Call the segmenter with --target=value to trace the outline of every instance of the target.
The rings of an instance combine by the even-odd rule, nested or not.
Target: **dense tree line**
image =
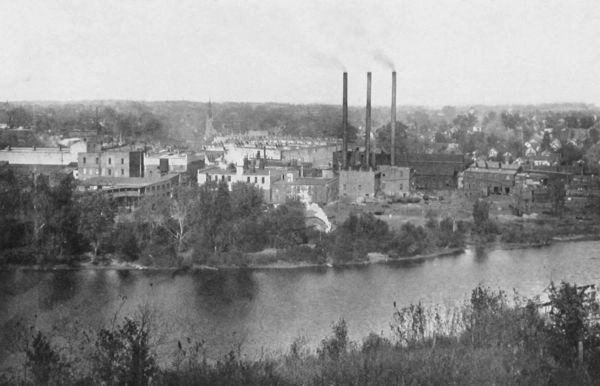
[[[445,218],[440,221],[434,217],[430,217],[425,227],[407,223],[403,224],[398,232],[391,230],[386,222],[369,213],[360,215],[352,213],[336,230],[329,235],[323,248],[336,264],[364,260],[369,252],[377,252],[386,254],[393,258],[413,256],[433,252],[443,248],[464,248],[466,229],[462,222],[456,222],[450,218]]]

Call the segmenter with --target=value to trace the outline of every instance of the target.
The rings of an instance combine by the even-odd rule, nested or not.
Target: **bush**
[[[343,355],[345,355],[349,343],[347,326],[345,320],[341,319],[332,326],[333,336],[322,340],[321,345],[316,351],[320,359],[332,359],[337,360]]]
[[[60,384],[63,377],[66,365],[60,358],[58,354],[50,344],[47,338],[39,330],[26,350],[27,366],[30,369],[34,384],[38,385],[55,384]]]
[[[101,329],[98,334],[96,342],[96,351],[93,358],[94,367],[93,371],[96,378],[105,384],[138,385],[148,385],[151,379],[158,371],[155,358],[149,344],[150,333],[148,318],[142,317],[140,321],[126,318],[123,324],[115,329]]]

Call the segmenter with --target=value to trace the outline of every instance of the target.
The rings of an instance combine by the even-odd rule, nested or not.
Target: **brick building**
[[[419,190],[433,190],[456,189],[458,186],[458,175],[466,168],[468,164],[463,155],[459,154],[407,154],[399,156],[396,162],[398,166],[407,167],[413,170],[414,184],[415,188]]]

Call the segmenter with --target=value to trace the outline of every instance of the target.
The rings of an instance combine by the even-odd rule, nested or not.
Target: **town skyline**
[[[571,3],[557,1],[520,3],[515,1],[491,2],[460,1],[449,4],[411,1],[374,3],[330,1],[324,4],[268,1],[239,4],[230,1],[180,2],[172,4],[162,1],[140,2],[66,2],[47,4],[36,0],[22,3],[6,2],[3,7],[10,17],[0,26],[3,67],[0,71],[0,100],[20,101],[139,100],[150,101],[179,100],[227,102],[310,104],[339,104],[341,72],[349,72],[349,104],[359,106],[365,103],[366,71],[373,71],[373,106],[389,106],[391,69],[398,71],[398,104],[423,106],[570,103],[600,103],[600,91],[593,86],[600,75],[596,65],[600,50],[591,44],[599,32],[600,6],[590,1]]]

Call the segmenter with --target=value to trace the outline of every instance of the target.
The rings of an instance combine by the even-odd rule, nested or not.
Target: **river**
[[[469,250],[459,255],[356,267],[209,271],[178,274],[174,272],[94,270],[38,272],[26,270],[0,271],[0,325],[4,333],[0,342],[5,348],[10,340],[6,333],[19,321],[54,334],[66,336],[79,329],[110,324],[116,314],[118,318],[133,314],[143,305],[154,312],[155,330],[165,351],[172,349],[179,339],[205,340],[209,355],[215,356],[233,349],[255,358],[265,352],[275,354],[286,351],[295,338],[303,336],[310,347],[316,347],[321,339],[330,334],[332,323],[342,317],[347,321],[351,339],[359,341],[371,331],[389,336],[394,302],[401,306],[420,301],[429,304],[453,305],[467,298],[474,287],[481,283],[494,289],[515,290],[526,296],[541,295],[552,279],[556,282],[563,280],[583,284],[600,282],[600,241],[560,243],[537,249],[479,251]]]

